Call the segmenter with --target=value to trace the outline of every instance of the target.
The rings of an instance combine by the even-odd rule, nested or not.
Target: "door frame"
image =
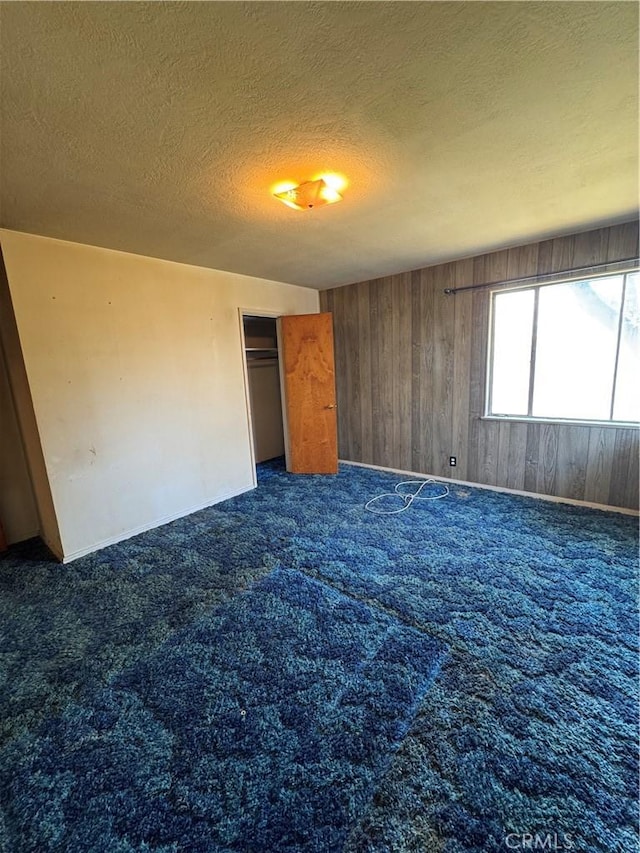
[[[277,320],[283,313],[266,310],[239,307],[238,312],[242,357],[244,389],[249,443],[252,472],[252,480],[253,488],[257,487],[257,466],[255,455],[253,432],[253,416],[250,397],[249,384],[248,364],[246,354],[246,344],[244,326],[244,317],[256,317]],[[281,369],[281,358],[279,329],[276,321],[276,345],[278,356],[279,371]],[[285,419],[284,402],[281,409],[286,448],[286,437],[287,433]]]

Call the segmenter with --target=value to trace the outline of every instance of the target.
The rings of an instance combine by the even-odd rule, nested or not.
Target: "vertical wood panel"
[[[381,387],[381,430],[385,458],[390,460],[391,465],[394,466],[395,450],[393,445],[394,433],[394,388],[396,384],[396,373],[394,364],[393,339],[393,295],[390,277],[386,277],[379,291],[378,340],[378,346],[380,351],[379,376]]]
[[[422,385],[427,379],[430,372],[427,367],[424,342],[422,316],[422,275],[420,270],[411,272],[411,360],[412,368],[411,385],[412,407],[411,418],[412,440],[412,455],[411,470],[421,471],[423,462],[423,419],[422,404],[423,400]]]
[[[473,299],[471,293],[465,293],[451,298],[454,303],[454,334],[452,422],[451,454],[456,455],[458,466],[455,472],[456,478],[466,480],[468,476],[469,412],[469,388],[471,380],[471,348],[473,321]],[[454,278],[454,287],[463,287],[473,277],[473,260],[468,260],[455,263]]]
[[[412,349],[411,342],[412,328],[411,277],[410,273],[397,275],[392,278],[393,297],[393,361],[392,368],[394,372],[394,415],[393,419],[394,433],[393,439],[395,466],[403,470],[410,469],[412,461],[412,421],[411,417],[412,401]]]
[[[640,499],[640,435],[638,430],[627,430],[629,437],[629,441],[630,447],[629,451],[630,463],[625,479],[625,491],[619,505],[630,507],[638,507]]]
[[[574,265],[573,260],[575,248],[575,236],[566,236],[552,240],[551,272],[562,272],[571,269]]]
[[[497,485],[498,481],[498,462],[499,442],[500,422],[486,420],[479,422],[478,453],[478,468],[479,472],[478,481],[490,485]]]
[[[589,445],[589,427],[583,426],[568,426],[560,428],[558,434],[557,469],[555,486],[557,495],[582,500],[585,494]]]
[[[360,398],[361,453],[359,461],[374,463],[373,444],[372,396],[371,349],[372,345],[370,319],[370,289],[365,281],[358,284],[353,288],[358,308],[358,345],[360,353],[359,370]]]
[[[343,289],[335,289],[326,295],[323,301],[327,306],[327,310],[331,312],[333,317],[335,361],[336,367],[336,390],[338,437],[338,453],[340,458],[352,458],[351,437],[348,420],[349,378],[349,364],[346,349],[346,314],[344,310],[344,302],[346,295]]]
[[[401,468],[400,462],[402,439],[404,427],[401,421],[400,403],[404,381],[401,361],[400,344],[400,328],[404,320],[402,312],[399,290],[399,282],[400,276],[394,275],[389,278],[389,288],[391,303],[390,317],[391,345],[390,365],[392,366],[391,397],[391,444],[389,457],[392,467]]]
[[[347,411],[346,415],[347,427],[350,437],[350,458],[362,458],[362,440],[360,411],[361,407],[360,365],[361,351],[359,346],[358,331],[359,319],[357,301],[357,293],[354,289],[343,288],[344,294],[343,308],[344,314],[343,332],[345,336],[346,375],[347,379],[346,394]]]
[[[558,455],[558,425],[554,424],[542,423],[540,427],[539,436],[539,452],[537,472],[538,476],[536,488],[537,493],[556,495],[556,478]]]
[[[551,272],[553,268],[552,258],[553,254],[553,240],[545,240],[538,244],[538,267],[537,271],[539,275],[544,275]]]
[[[541,425],[537,423],[528,423],[527,428],[524,488],[525,491],[536,492],[538,489],[538,471],[540,455],[540,433]]]
[[[527,447],[528,425],[524,423],[511,423],[509,426],[509,440],[507,472],[505,482],[499,482],[498,485],[519,490],[525,490],[525,473],[527,461]]]
[[[444,293],[444,289],[454,285],[453,264],[437,266],[433,271],[434,279],[434,320],[432,333],[433,341],[432,456],[432,473],[441,476],[451,476],[451,469],[448,464],[448,459],[451,454],[451,427],[453,407],[453,394],[452,381],[454,338],[453,339],[454,323],[455,297]]]
[[[603,260],[612,262],[618,260],[623,260],[629,258],[638,258],[639,252],[639,231],[637,222],[633,222],[615,226],[609,229],[609,235],[607,255]]]
[[[394,410],[393,387],[395,380],[393,361],[393,349],[392,290],[389,277],[376,281],[375,296],[375,322],[372,322],[372,351],[377,351],[377,368],[374,374],[377,378],[376,386],[378,390],[377,411],[374,417],[374,453],[376,457],[387,460],[385,464],[393,466],[394,453],[393,444],[393,424]]]
[[[509,452],[512,424],[506,420],[498,424],[497,454],[496,473],[495,485],[505,485],[509,474]]]
[[[371,412],[373,428],[372,437],[372,451],[374,464],[385,465],[386,456],[381,438],[380,426],[382,418],[381,384],[379,379],[380,375],[380,348],[378,344],[379,326],[379,291],[382,285],[381,280],[376,280],[370,283],[369,292],[369,304],[370,314],[369,319],[371,346],[370,351],[370,360],[372,381],[371,392]]]
[[[611,473],[609,499],[610,505],[623,506],[637,506],[638,498],[638,431],[630,429],[617,429],[614,450],[614,455]]]
[[[507,257],[507,278],[511,279],[521,277],[522,278],[538,274],[539,255],[539,244],[531,244],[529,245],[508,250]]]
[[[636,508],[638,504],[638,429],[484,420],[489,308],[489,295],[486,289],[447,297],[443,289],[561,270],[631,257],[638,252],[638,224],[631,223],[537,243],[321,293],[322,309],[334,312],[341,456],[358,461],[466,479],[470,481]],[[458,456],[459,468],[449,469],[448,455]]]
[[[471,292],[473,323],[471,341],[471,358],[469,392],[469,442],[467,450],[468,460],[467,464],[468,478],[475,482],[482,482],[480,466],[481,460],[480,451],[481,417],[483,408],[485,375],[483,368],[484,363],[485,333],[482,328],[488,324],[488,307],[489,303],[486,291],[479,290]],[[485,271],[485,257],[480,257],[473,260],[473,283],[486,280]]]
[[[412,407],[412,470],[428,473],[432,473],[432,433],[431,420],[433,408],[433,297],[434,291],[430,270],[423,270],[412,273]]]
[[[608,251],[609,237],[611,229],[607,228],[603,228],[595,231],[576,235],[574,244],[573,265],[577,268],[600,263],[608,259]]]
[[[608,504],[612,465],[615,450],[616,430],[611,428],[591,428],[589,436],[589,445],[587,453],[587,472],[585,484],[585,500],[597,503]]]

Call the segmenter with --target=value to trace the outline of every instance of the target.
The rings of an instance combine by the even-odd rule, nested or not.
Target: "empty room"
[[[0,850],[15,853],[479,853],[516,850],[628,853],[638,849],[638,657],[640,349],[638,5],[628,2],[300,2],[0,2]]]

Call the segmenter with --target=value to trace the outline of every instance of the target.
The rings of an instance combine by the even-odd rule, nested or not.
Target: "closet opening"
[[[247,383],[247,400],[253,447],[254,465],[285,455],[285,448],[276,317],[241,312],[243,333]]]

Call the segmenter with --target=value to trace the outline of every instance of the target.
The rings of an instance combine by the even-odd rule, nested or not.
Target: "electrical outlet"
[[[449,465],[452,467],[456,467],[457,463],[457,458],[454,456],[450,456],[449,459]]]

